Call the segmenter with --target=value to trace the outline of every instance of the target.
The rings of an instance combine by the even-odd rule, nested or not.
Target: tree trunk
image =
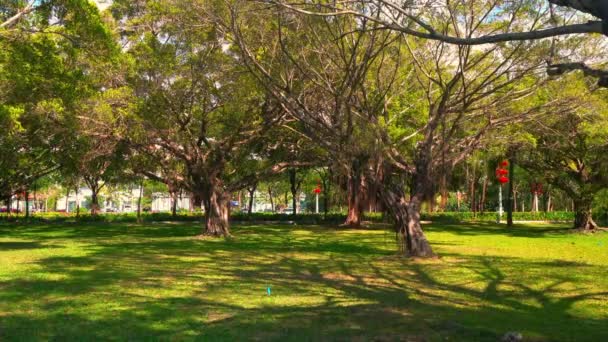
[[[91,189],[91,215],[94,216],[98,215],[99,211],[98,196],[99,191],[99,187],[94,185],[94,186],[89,185]]]
[[[584,231],[592,231],[598,228],[597,224],[592,220],[591,200],[579,200],[574,202],[575,219],[574,224],[574,228]]]
[[[257,183],[252,185],[252,187],[247,189],[248,193],[249,193],[248,212],[248,216],[250,216],[252,214],[254,201],[255,192],[257,188]]]
[[[140,183],[138,199],[137,204],[137,223],[140,224],[142,223],[141,214],[141,208],[143,193],[143,189],[144,183],[142,180]]]
[[[76,189],[76,217],[79,218],[80,216],[80,207],[79,190],[79,186],[77,186]]]
[[[69,213],[69,189],[68,187],[66,194],[66,202],[65,200],[66,213]]]
[[[324,218],[326,221],[328,215],[329,207],[330,186],[330,181],[326,180],[323,180],[323,203],[324,209],[323,207],[324,213]]]
[[[290,188],[292,196],[292,202],[293,210],[292,214],[295,220],[297,213],[297,194],[299,190],[302,181],[298,182],[297,177],[297,172],[294,168],[289,170],[290,184]]]
[[[177,218],[177,197],[178,195],[177,190],[178,192],[177,187],[171,184],[168,184],[168,190],[170,195],[171,203],[171,214],[173,218]]]
[[[479,211],[482,213],[486,212],[485,211],[486,203],[486,199],[488,183],[488,178],[487,175],[484,179],[482,190],[482,193],[479,205]]]
[[[9,217],[11,216],[12,204],[12,195],[8,195],[6,199],[7,215],[7,217]]]
[[[205,227],[202,235],[215,237],[226,236],[230,236],[229,227],[229,210],[230,196],[222,191],[217,184],[209,184],[209,185],[205,192],[205,198],[202,200],[205,208]]]
[[[170,192],[171,200],[171,214],[174,219],[177,215],[177,202],[178,200],[176,191],[172,191]]]
[[[273,195],[273,191],[271,186],[269,184],[268,188],[269,202],[270,200],[271,210],[273,212],[275,212],[275,208]]]
[[[361,189],[363,180],[361,166],[359,160],[355,160],[352,164],[347,181],[347,192],[348,212],[346,220],[343,225],[356,228],[361,226],[362,212],[361,203],[362,193]]]
[[[420,213],[421,205],[420,195],[414,195],[407,206],[408,217],[407,226],[409,233],[409,238],[406,246],[408,251],[408,255],[415,257],[427,258],[435,256],[430,245],[423,232],[421,225],[421,217]]]
[[[507,198],[507,226],[512,228],[513,224],[513,220],[514,200],[514,189],[513,185],[514,181],[514,158],[509,159],[509,180]]]
[[[477,207],[475,192],[476,190],[475,185],[476,181],[476,177],[475,166],[473,166],[470,176],[469,196],[471,212],[476,213]]]
[[[442,175],[440,185],[440,192],[441,198],[440,207],[441,211],[445,212],[448,202],[449,191],[448,190],[448,176],[446,171]]]
[[[29,194],[28,190],[25,190],[24,195],[25,193],[25,219],[29,219],[30,214],[29,201]]]
[[[37,195],[37,190],[35,184],[33,190],[34,208],[33,206],[34,212],[39,211],[40,211],[40,207],[41,205],[38,200]]]
[[[385,208],[393,215],[395,223],[395,231],[400,251],[406,255],[412,257],[428,258],[435,257],[431,247],[422,230],[420,212],[422,200],[420,195],[413,195],[409,202],[405,199],[405,195],[402,190],[394,188],[392,189],[385,187],[381,189],[381,193]]]

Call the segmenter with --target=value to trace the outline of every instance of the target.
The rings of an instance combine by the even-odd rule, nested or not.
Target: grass
[[[316,226],[233,226],[234,240],[193,239],[200,228],[194,223],[164,224],[142,226],[125,224],[55,225],[0,225],[0,341],[25,340],[89,341],[110,340],[227,340],[293,341],[314,340],[498,341],[505,332],[517,331],[530,341],[608,341],[608,234],[584,235],[570,234],[564,225],[520,225],[512,229],[489,224],[434,225],[427,227],[428,237],[441,259],[428,261],[404,259],[396,255],[394,237],[388,229],[347,230]]]

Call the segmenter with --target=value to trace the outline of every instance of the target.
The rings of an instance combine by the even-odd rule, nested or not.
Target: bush
[[[298,214],[295,219],[291,214],[270,213],[262,212],[249,214],[242,212],[236,212],[231,215],[231,220],[235,222],[294,222],[298,224],[340,224],[346,220],[346,213],[332,212],[326,216],[324,214],[304,213]],[[133,223],[137,222],[137,213],[106,213],[92,216],[88,213],[82,214],[77,218],[74,213],[50,212],[48,213],[36,213],[30,217],[29,221],[46,223],[55,222],[59,223],[66,222],[100,222]],[[422,220],[441,222],[495,222],[497,217],[495,212],[476,213],[470,212],[443,212],[429,213],[422,213]],[[513,212],[514,221],[536,221],[569,222],[574,220],[574,212]],[[179,212],[174,218],[169,212],[151,213],[141,213],[143,222],[153,222],[172,221],[193,222],[202,221],[205,217],[201,211],[195,212]],[[366,213],[363,220],[375,223],[391,223],[391,218],[381,213]],[[608,222],[608,212],[595,212],[594,216],[597,222],[604,225]],[[0,216],[0,220],[18,221],[23,219],[24,214],[17,215],[13,214],[9,218],[5,215]],[[502,218],[503,223],[506,219],[505,213]]]
[[[495,222],[497,218],[497,212],[491,212],[477,213],[469,212],[441,212],[437,213],[423,213],[422,218],[425,220],[437,221],[456,222],[468,221],[487,222]],[[574,212],[513,212],[513,221],[552,221],[557,222],[574,220]],[[501,220],[506,221],[506,212]]]

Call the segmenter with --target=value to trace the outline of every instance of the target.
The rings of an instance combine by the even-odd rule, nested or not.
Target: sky
[[[94,1],[100,9],[100,10],[104,10],[111,5],[112,1],[113,0],[94,0]]]

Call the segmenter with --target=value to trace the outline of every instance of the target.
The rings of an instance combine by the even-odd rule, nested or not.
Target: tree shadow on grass
[[[498,225],[494,223],[483,222],[469,223],[451,223],[436,222],[424,226],[424,230],[431,232],[446,232],[459,235],[471,236],[486,235],[500,235],[514,237],[539,238],[544,238],[562,235],[572,233],[572,229],[561,224],[557,224],[549,226],[534,226],[522,224],[517,224],[512,227],[508,227],[505,225]]]
[[[431,340],[496,341],[507,331],[520,331],[527,337],[543,340],[608,340],[607,318],[581,316],[572,310],[579,304],[608,299],[608,292],[581,289],[581,280],[575,273],[601,272],[599,265],[565,264],[506,257],[447,255],[458,259],[458,264],[437,261],[428,263],[392,258],[384,264],[388,252],[373,245],[357,246],[350,240],[341,240],[330,235],[288,239],[285,232],[272,228],[256,232],[257,227],[244,227],[241,241],[215,241],[162,237],[166,233],[136,231],[130,237],[138,241],[106,240],[102,234],[89,248],[86,256],[45,258],[36,263],[40,273],[55,275],[56,280],[32,278],[0,282],[0,308],[10,302],[10,309],[0,310],[0,340],[278,340]],[[445,276],[458,266],[463,278]],[[272,295],[268,296],[265,291],[267,284],[273,287]],[[311,298],[311,303],[303,302],[303,298]]]
[[[57,248],[57,246],[55,245],[44,244],[39,242],[33,241],[0,241],[0,252],[4,251],[19,250],[41,249],[42,248]]]

